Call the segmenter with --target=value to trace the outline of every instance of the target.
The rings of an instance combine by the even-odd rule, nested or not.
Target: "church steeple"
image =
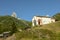
[[[17,18],[17,16],[15,12],[13,12],[11,16]]]

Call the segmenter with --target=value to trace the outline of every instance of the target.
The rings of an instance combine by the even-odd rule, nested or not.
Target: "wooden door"
[[[41,21],[42,20],[38,19],[38,25],[40,25]]]

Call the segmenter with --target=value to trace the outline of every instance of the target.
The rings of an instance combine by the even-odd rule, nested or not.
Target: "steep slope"
[[[23,20],[19,20],[16,18],[9,16],[0,16],[0,33],[3,33],[5,31],[9,31],[14,30],[12,29],[14,25],[15,26],[17,30],[18,28],[21,29],[26,29],[24,28],[29,27],[25,24],[26,22],[24,21],[23,23]],[[13,25],[13,23],[14,23],[14,24]],[[25,23],[24,23],[24,22],[25,22]]]
[[[19,40],[60,40],[60,21],[56,21],[58,22],[47,24],[42,26],[30,28],[32,29],[28,31],[25,30],[21,32],[17,32],[16,35],[16,39]],[[21,36],[18,36],[19,35]],[[27,35],[27,36],[26,37],[26,35]]]

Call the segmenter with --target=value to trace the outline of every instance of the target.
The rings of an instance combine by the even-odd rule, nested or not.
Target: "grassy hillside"
[[[21,19],[19,20],[18,19],[10,16],[0,16],[0,33],[3,33],[4,31],[12,31],[13,32],[16,31],[16,33],[14,33],[15,34],[16,40],[60,40],[60,21],[58,21],[54,23],[46,24],[47,25],[39,26],[39,27],[36,26],[36,27],[31,27],[31,22],[24,20]],[[18,29],[22,29],[22,31],[16,31],[16,30],[18,30]],[[29,30],[28,29],[27,30],[25,30],[26,28],[31,28]],[[15,30],[15,29],[17,29]]]
[[[57,22],[49,24],[44,25],[39,27],[35,27],[31,28],[32,29],[28,31],[28,30],[23,31],[21,32],[17,32],[16,35],[17,40],[60,40],[60,21],[57,21]],[[19,35],[21,36],[18,36]]]
[[[0,33],[2,33],[6,31],[11,31],[16,29],[14,28],[18,29],[18,28],[23,30],[27,27],[30,27],[25,24],[26,22],[27,21],[19,20],[16,18],[9,16],[0,16]]]
[[[60,21],[57,21],[57,22],[44,25],[39,27],[35,27],[34,29],[46,29],[57,32],[60,32]]]

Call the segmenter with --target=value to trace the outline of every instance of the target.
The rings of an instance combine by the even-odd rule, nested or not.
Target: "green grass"
[[[30,31],[26,30],[19,32],[16,33],[16,39],[19,40],[60,40],[60,21],[54,23],[43,25],[43,26],[31,28],[31,30]]]
[[[21,29],[24,30],[27,27],[28,27],[27,24],[30,25],[30,22],[21,19],[19,21],[18,19],[7,15],[7,16],[0,16],[0,33],[6,32],[6,31],[14,31],[16,27],[16,29]],[[14,30],[13,30],[14,27]],[[28,23],[26,24],[26,23]],[[15,26],[13,27],[13,26]]]
[[[58,21],[54,23],[50,23],[50,24],[43,25],[38,27],[31,27],[31,22],[28,21],[25,21],[25,20],[19,20],[10,16],[0,16],[0,33],[3,33],[4,31],[12,31],[13,32],[15,31],[15,27],[17,30],[22,29],[21,33],[20,31],[16,31],[15,35],[16,35],[16,40],[60,40],[60,21]],[[31,30],[25,30],[25,28],[27,28],[27,27],[31,27]],[[14,21],[14,24],[13,24]],[[28,23],[26,24],[26,23]],[[27,24],[29,24],[27,25]],[[8,25],[7,24],[8,24]]]

